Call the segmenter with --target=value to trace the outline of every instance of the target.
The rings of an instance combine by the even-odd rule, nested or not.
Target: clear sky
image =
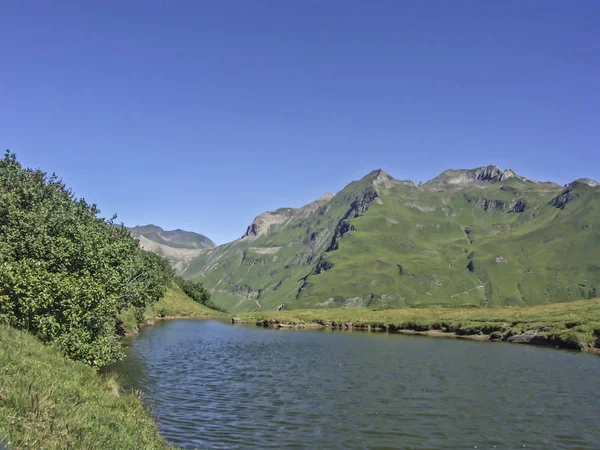
[[[448,168],[469,168],[493,163],[531,178],[565,183],[580,177],[600,178],[600,0],[565,1],[355,0],[83,1],[0,0],[0,146],[12,149],[23,163],[59,174],[78,196],[97,203],[106,217],[116,213],[126,225],[154,223],[169,229],[180,228],[202,232],[220,244],[240,236],[256,214],[284,206],[300,206],[329,191],[335,192],[374,169],[382,168],[397,178],[425,181]]]

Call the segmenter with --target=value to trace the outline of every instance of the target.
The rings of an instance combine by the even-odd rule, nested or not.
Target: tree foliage
[[[69,357],[97,366],[108,364],[122,355],[115,329],[117,315],[122,309],[132,307],[140,311],[164,295],[167,278],[172,277],[172,271],[161,258],[141,250],[137,241],[123,226],[114,226],[113,219],[107,220],[100,217],[98,208],[82,199],[76,199],[73,194],[56,175],[49,176],[43,171],[23,168],[13,153],[7,151],[0,163],[0,322],[35,333],[42,341],[57,343]]]
[[[184,293],[195,301],[209,308],[217,310],[222,312],[226,312],[221,308],[217,307],[211,300],[211,296],[207,289],[205,289],[202,283],[196,282],[191,280],[187,280],[178,276],[174,278],[176,282],[184,292]]]

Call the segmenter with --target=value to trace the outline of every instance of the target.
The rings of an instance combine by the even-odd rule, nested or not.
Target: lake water
[[[600,449],[600,357],[546,348],[427,337],[354,332],[272,330],[212,321],[161,321],[131,340],[126,359],[113,367],[123,374],[125,386],[143,390],[146,402],[156,417],[162,434],[170,443],[185,448],[338,448],[493,449],[539,448],[550,449]]]

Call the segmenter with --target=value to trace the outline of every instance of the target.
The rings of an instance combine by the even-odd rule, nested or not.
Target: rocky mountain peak
[[[268,211],[258,215],[248,227],[241,239],[248,239],[253,240],[264,234],[269,234],[273,225],[277,228],[283,227],[289,220],[306,218],[312,215],[322,206],[333,198],[333,193],[326,193],[318,199],[299,208],[282,208],[275,211]]]
[[[318,203],[327,202],[330,200],[334,197],[334,194],[330,192],[328,192],[320,197],[314,202],[312,203],[320,202]]]
[[[588,178],[580,178],[568,184],[567,186],[572,186],[578,183],[583,184],[585,184],[592,187],[596,187],[600,186],[600,183],[592,179]]]
[[[475,169],[474,173],[470,174],[472,177],[481,181],[494,181],[498,179],[503,175],[503,171],[499,167],[495,165],[488,165],[488,166]]]
[[[395,178],[390,175],[382,169],[377,169],[372,171],[363,177],[360,181],[370,181],[379,182],[392,181],[396,181]]]
[[[502,170],[495,164],[471,169],[446,170],[438,176],[427,182],[425,186],[435,187],[451,185],[488,184],[505,181],[510,178],[517,178],[528,182],[528,180],[518,175],[511,169]]]
[[[400,184],[405,185],[416,186],[416,184],[410,180],[400,180],[395,178],[382,169],[377,169],[372,171],[363,177],[359,182],[372,182],[376,190],[381,186],[389,187],[393,185]]]

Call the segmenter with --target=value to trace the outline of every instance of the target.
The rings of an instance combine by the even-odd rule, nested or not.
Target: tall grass
[[[118,379],[114,374],[100,375],[85,364],[68,360],[54,347],[44,345],[31,335],[2,325],[0,329],[0,444],[12,449],[34,448],[39,449],[165,449],[169,447],[159,436],[156,424],[150,414],[144,410],[139,394],[125,393],[119,388]]]

